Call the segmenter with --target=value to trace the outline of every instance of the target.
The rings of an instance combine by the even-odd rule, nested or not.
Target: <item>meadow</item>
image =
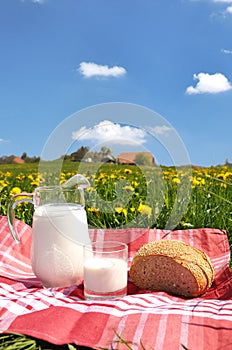
[[[230,245],[232,241],[232,168],[225,166],[205,168],[183,167],[144,167],[107,164],[93,164],[64,161],[61,170],[54,172],[54,164],[47,163],[45,171],[38,170],[38,164],[0,165],[0,215],[6,215],[9,198],[15,194],[22,192],[33,192],[36,186],[54,183],[62,183],[75,174],[79,172],[86,176],[90,183],[90,187],[85,190],[86,209],[89,227],[110,228],[141,227],[175,229],[183,229],[205,227],[212,227],[227,230]],[[17,206],[16,217],[30,225],[32,224],[33,206],[27,203]]]
[[[110,228],[138,227],[176,229],[187,229],[205,227],[217,228],[226,230],[231,247],[232,244],[232,168],[224,166],[205,168],[183,167],[178,168],[170,167],[152,167],[122,166],[110,164],[90,164],[65,161],[60,169],[57,165],[47,163],[41,172],[38,164],[6,165],[0,165],[0,215],[6,215],[7,207],[10,197],[21,192],[33,192],[38,185],[47,185],[55,183],[62,183],[75,174],[79,172],[86,176],[90,183],[90,187],[85,190],[86,209],[89,227]],[[21,335],[10,335],[0,336],[0,347],[8,350],[17,349],[77,349],[81,350],[81,347],[70,345],[57,347],[45,342]],[[32,225],[33,205],[21,203],[16,210],[16,217],[30,225]],[[132,349],[127,343],[127,349]],[[119,342],[126,343],[119,338]]]

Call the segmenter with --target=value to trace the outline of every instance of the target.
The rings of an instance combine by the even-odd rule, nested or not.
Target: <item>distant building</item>
[[[116,163],[116,159],[111,155],[106,155],[101,161],[102,163],[115,164]]]
[[[156,165],[154,157],[152,153],[148,152],[126,152],[124,153],[120,153],[118,157],[118,163],[120,164],[131,165],[135,165],[136,163],[136,158],[138,158],[138,155],[144,154],[150,162],[151,167],[152,165],[154,166]]]
[[[23,164],[26,162],[21,158],[16,156],[16,157],[13,158],[13,163],[16,164]]]
[[[86,157],[88,158],[84,158],[83,161],[87,163],[92,163],[92,158],[90,157]]]

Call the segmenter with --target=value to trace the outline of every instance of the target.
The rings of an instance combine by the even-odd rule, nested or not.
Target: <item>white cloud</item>
[[[88,78],[93,77],[117,77],[122,76],[126,74],[126,69],[122,67],[118,66],[114,66],[110,68],[108,65],[101,65],[91,62],[81,62],[79,66],[78,70],[83,76]]]
[[[232,89],[232,85],[224,75],[220,73],[211,74],[211,75],[207,73],[201,73],[197,74],[193,75],[194,80],[199,80],[195,87],[194,86],[190,86],[186,89],[186,93],[189,94],[201,94],[206,93],[215,94],[227,91]]]
[[[6,140],[2,138],[0,138],[0,144],[5,143],[10,141],[8,140]]]
[[[89,140],[99,142],[97,143],[109,142],[113,144],[136,145],[140,145],[145,143],[146,141],[145,139],[146,135],[145,131],[141,130],[141,129],[129,126],[128,125],[122,126],[120,124],[116,123],[106,120],[100,122],[92,128],[83,127],[76,131],[72,132],[72,139],[80,141],[85,140]]]
[[[45,2],[45,0],[27,0],[33,3],[36,3],[41,4]],[[26,0],[21,0],[21,2],[26,2]]]
[[[214,2],[219,3],[232,3],[232,0],[213,0]]]
[[[221,4],[227,6],[225,5],[230,5],[222,10],[224,11],[221,11],[221,15],[224,17],[226,17],[227,14],[232,14],[232,0],[213,0],[214,4],[215,3]]]
[[[150,128],[149,129],[150,132],[154,135],[154,134],[159,135],[163,135],[169,133],[172,129],[171,127],[164,125],[160,126],[157,126]]]
[[[232,54],[232,50],[225,49],[221,49],[221,52],[225,54]]]

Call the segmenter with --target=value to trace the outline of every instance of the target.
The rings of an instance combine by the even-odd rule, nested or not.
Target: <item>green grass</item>
[[[3,350],[76,350],[86,350],[91,349],[91,348],[79,346],[72,344],[60,345],[56,345],[42,340],[27,336],[19,334],[16,334],[10,333],[8,334],[4,334],[0,335],[0,349]]]
[[[153,168],[149,167],[126,166],[78,163],[66,162],[60,164],[48,163],[40,169],[40,181],[44,184],[58,183],[66,180],[79,171],[89,179],[91,187],[85,191],[86,207],[89,227],[109,228],[140,227],[180,229],[189,228],[212,227],[226,230],[231,243],[232,234],[232,168],[222,167],[193,169],[189,168],[157,167]],[[19,191],[33,192],[38,183],[38,164],[24,164],[22,165],[0,165],[0,214],[5,216],[10,196]],[[33,207],[27,204],[21,204],[16,211],[16,217],[31,225],[33,212]]]
[[[88,347],[78,346],[73,344],[59,345],[55,345],[51,343],[42,340],[27,336],[18,334],[10,334],[6,334],[0,335],[0,350],[92,350]],[[137,344],[133,344],[132,342],[124,340],[122,337],[116,334],[118,339],[111,344],[109,348],[105,348],[99,347],[99,350],[120,350],[121,348],[131,350],[133,350],[135,345],[137,346]],[[140,344],[139,344],[142,350],[147,350],[141,340]],[[188,350],[182,343],[181,345],[184,350]]]

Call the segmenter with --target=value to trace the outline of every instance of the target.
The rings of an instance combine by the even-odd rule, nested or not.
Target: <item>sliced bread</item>
[[[132,281],[136,286],[142,289],[162,291],[172,294],[187,297],[196,297],[206,292],[212,284],[214,277],[214,270],[210,259],[205,252],[197,248],[195,248],[181,241],[175,240],[159,240],[145,244],[141,247],[133,258],[129,273]]]

